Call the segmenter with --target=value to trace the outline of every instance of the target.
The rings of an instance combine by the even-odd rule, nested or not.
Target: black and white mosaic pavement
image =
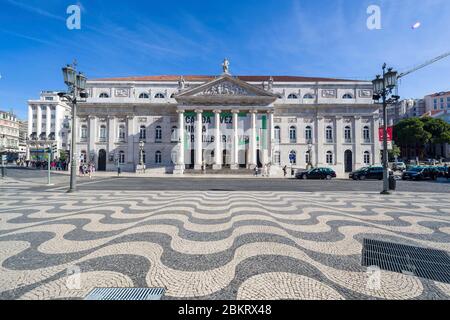
[[[118,191],[84,191],[74,194],[67,194],[62,191],[38,192],[9,188],[0,191],[0,299],[82,299],[93,287],[163,287],[167,289],[165,299],[407,299],[450,299],[450,285],[403,274],[381,271],[378,286],[370,285],[368,269],[361,266],[362,238],[371,238],[450,251],[450,197],[446,194],[403,193],[388,197],[373,193],[324,192],[306,193],[293,192],[157,191],[122,192]]]

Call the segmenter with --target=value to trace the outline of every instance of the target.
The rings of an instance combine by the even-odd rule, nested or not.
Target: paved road
[[[384,197],[377,193],[318,192],[314,193],[283,192],[151,191],[81,191],[77,193],[1,190],[0,195],[0,299],[83,299],[94,287],[163,287],[167,289],[165,299],[311,299],[450,299],[450,284],[387,271],[374,275],[361,265],[362,239],[368,238],[450,251],[450,198],[444,194],[402,193],[399,198]]]
[[[287,191],[307,192],[330,191],[373,192],[382,190],[382,181],[335,180],[331,181],[284,179],[272,179],[256,178],[228,179],[212,177],[207,179],[203,178],[179,178],[169,177],[153,178],[125,177],[121,178],[113,177],[106,178],[96,177],[91,180],[87,177],[78,179],[79,189],[87,191],[106,190],[114,191],[118,190],[127,191],[201,191]],[[23,185],[35,190],[62,190],[68,186],[69,176],[53,174],[51,179],[56,185],[50,188],[45,186],[47,180],[45,171],[10,169],[8,173],[9,178],[18,179]],[[397,192],[450,193],[450,183],[446,180],[435,181],[397,181]]]

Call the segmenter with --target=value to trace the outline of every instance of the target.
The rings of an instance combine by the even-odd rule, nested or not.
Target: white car
[[[403,162],[395,162],[393,165],[393,170],[396,171],[402,171],[402,172],[406,170],[406,164]]]

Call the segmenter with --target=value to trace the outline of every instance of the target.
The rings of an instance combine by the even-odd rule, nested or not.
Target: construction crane
[[[449,56],[450,56],[450,52],[448,52],[444,54],[439,56],[420,65],[410,70],[399,74],[397,77],[399,79],[408,75],[425,67],[443,59]]]

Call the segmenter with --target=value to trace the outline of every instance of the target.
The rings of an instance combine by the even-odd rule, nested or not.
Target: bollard
[[[391,175],[389,178],[389,190],[395,191],[396,189],[396,181],[394,175]]]

